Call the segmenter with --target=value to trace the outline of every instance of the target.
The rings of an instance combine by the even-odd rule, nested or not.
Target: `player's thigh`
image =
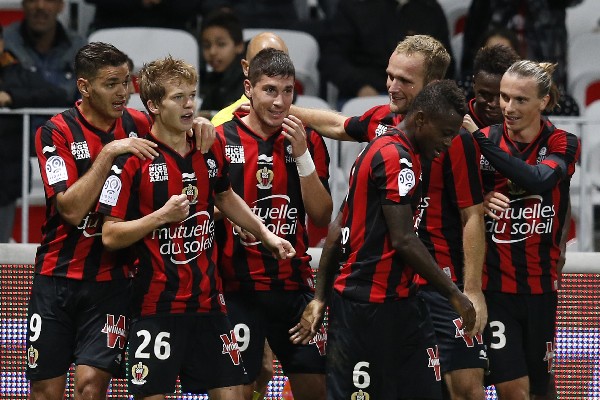
[[[307,304],[313,299],[312,293],[299,291],[293,292],[285,292],[273,293],[268,296],[262,296],[260,300],[262,309],[268,310],[267,319],[267,339],[274,353],[281,364],[285,374],[325,374],[327,336],[323,326],[307,345],[293,344],[290,340],[290,335],[289,331],[298,321]]]
[[[547,393],[552,371],[555,353],[555,327],[557,303],[557,292],[551,292],[545,294],[529,296],[530,319],[528,324],[526,354],[531,393],[539,395],[544,395]]]
[[[75,322],[66,307],[70,301],[71,293],[66,284],[66,280],[61,278],[54,278],[41,275],[35,275],[28,307],[28,328],[26,342],[26,356],[27,362],[26,375],[29,380],[36,381],[54,378],[64,375],[68,370],[73,360],[75,341]]]
[[[256,379],[261,369],[264,350],[264,346],[266,334],[266,318],[251,294],[237,293],[227,293],[225,295],[229,319],[233,327],[234,333],[241,353],[248,377],[252,382]]]
[[[484,340],[488,348],[489,368],[489,373],[485,378],[486,384],[494,384],[514,380],[527,375],[524,346],[525,318],[525,304],[522,296],[493,292],[486,292],[486,299],[488,314],[488,322],[484,334]]]

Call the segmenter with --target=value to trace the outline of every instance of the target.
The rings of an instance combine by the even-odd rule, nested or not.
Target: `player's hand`
[[[296,252],[291,243],[284,239],[276,235],[271,232],[265,227],[261,239],[262,243],[266,248],[272,252],[273,256],[277,259],[286,259],[291,258],[295,256]]]
[[[308,303],[298,323],[289,330],[290,336],[290,340],[295,344],[301,344],[306,345],[315,336],[322,324],[326,308],[325,303],[315,299],[314,299]]]
[[[187,195],[183,194],[170,196],[170,198],[161,209],[162,218],[164,219],[165,223],[177,223],[183,221],[189,214],[190,204]]]
[[[290,114],[288,117],[284,118],[282,126],[283,126],[283,130],[282,134],[289,140],[292,146],[292,156],[295,158],[302,156],[307,150],[306,133],[304,126],[300,120],[296,117]]]
[[[463,122],[462,127],[466,129],[471,134],[479,129],[469,114],[465,114],[463,118]]]
[[[458,290],[454,290],[448,299],[453,308],[454,308],[461,317],[463,322],[462,328],[466,334],[468,332],[473,332],[477,317],[475,308],[467,296]]]
[[[130,153],[143,160],[146,159],[153,159],[159,154],[155,149],[158,145],[154,142],[141,138],[131,137],[112,141],[105,145],[102,150],[108,152],[111,156],[113,158],[123,154]]]
[[[11,105],[12,103],[12,98],[8,92],[4,91],[0,91],[0,107],[7,107]]]
[[[510,199],[502,193],[494,191],[486,193],[483,204],[485,214],[491,218],[495,220],[500,220],[500,214],[508,208],[510,204]]]
[[[244,114],[249,114],[251,106],[249,102],[243,102],[245,103],[241,103],[234,111],[234,113],[239,113],[237,112]]]
[[[476,315],[476,319],[475,324],[472,331],[468,332],[469,336],[473,336],[477,334],[483,334],[484,329],[487,324],[488,315],[487,308],[484,295],[481,290],[477,290],[471,291],[465,290],[464,293],[472,303],[475,309]]]
[[[192,129],[189,131],[187,133],[189,137],[195,137],[196,148],[204,154],[208,152],[212,146],[216,138],[216,134],[214,125],[206,118],[201,117],[194,118]]]
[[[256,242],[258,241],[256,237],[250,232],[237,225],[230,221],[232,225],[234,233],[238,235],[242,241],[251,243]]]

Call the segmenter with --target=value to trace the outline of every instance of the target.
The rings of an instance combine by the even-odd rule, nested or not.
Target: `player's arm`
[[[59,213],[64,220],[70,224],[76,226],[80,224],[82,220],[94,207],[96,203],[113,162],[116,157],[122,154],[131,153],[142,159],[148,158],[152,159],[159,154],[154,149],[157,145],[153,142],[145,139],[137,138],[127,138],[113,141],[105,145],[93,163],[90,169],[65,191],[57,194],[55,198],[56,206]]]
[[[168,224],[181,222],[189,215],[189,201],[184,193],[179,195],[174,195],[159,209],[138,219],[128,221],[110,216],[105,216],[102,231],[102,240],[105,247],[109,250],[113,251],[130,246],[143,238],[154,230]]]
[[[187,132],[188,136],[195,138],[196,148],[204,154],[208,152],[212,146],[216,138],[216,134],[214,125],[207,118],[201,117],[196,117],[193,122],[193,126],[191,130]]]
[[[311,155],[308,149],[306,135],[302,121],[295,116],[290,114],[284,121],[283,126],[285,130],[283,134],[287,137],[292,146],[292,155],[296,160],[301,187],[302,199],[307,214],[317,226],[326,226],[330,222],[333,205],[331,195],[320,180]]]
[[[476,312],[476,319],[474,331],[481,334],[487,323],[487,308],[482,290],[482,272],[486,249],[485,238],[485,228],[483,214],[483,206],[481,203],[472,206],[460,209],[462,224],[463,250],[464,266],[463,272],[464,280],[464,293],[472,302]]]
[[[561,238],[559,246],[561,252],[557,264],[557,278],[560,283],[561,280],[562,270],[564,266],[566,259],[566,246],[568,239],[569,232],[572,213],[571,206],[570,198],[569,200],[567,211],[565,218],[565,222],[563,226],[561,234]]]
[[[347,134],[345,128],[345,122],[347,117],[334,111],[329,110],[306,108],[292,105],[289,113],[299,118],[303,124],[315,130],[323,136],[333,139],[343,141],[354,141],[356,140]]]
[[[463,319],[463,325],[466,331],[472,334],[476,319],[475,309],[468,298],[464,295],[445,273],[441,270],[414,231],[412,207],[408,204],[395,204],[393,205],[382,205],[382,210],[385,218],[393,248],[397,251],[404,262],[411,267],[437,289],[450,303]]]
[[[272,252],[277,259],[284,259],[294,257],[295,251],[288,241],[272,233],[263,223],[250,209],[243,199],[238,195],[229,187],[228,189],[215,195],[215,204],[224,216],[230,219],[234,224],[239,226],[249,232],[261,241],[264,246]]]
[[[303,313],[299,322],[289,330],[290,335],[290,340],[295,344],[307,344],[314,336],[318,331],[323,321],[326,308],[329,301],[333,286],[335,275],[339,268],[339,263],[341,251],[341,227],[342,213],[339,213],[335,220],[330,224],[327,237],[322,252],[316,277],[316,287],[314,299],[308,303]]]

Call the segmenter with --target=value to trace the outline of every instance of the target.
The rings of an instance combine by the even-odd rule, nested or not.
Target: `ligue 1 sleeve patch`
[[[99,200],[99,202],[110,206],[116,206],[120,192],[122,188],[122,184],[120,179],[114,175],[108,177],[103,187]]]
[[[58,156],[52,156],[46,160],[45,167],[46,174],[48,181],[48,185],[53,185],[56,183],[68,180],[68,175],[66,166],[65,162],[62,157]]]
[[[415,175],[412,169],[404,168],[398,173],[398,187],[400,196],[406,196],[409,192],[415,185],[416,181]]]

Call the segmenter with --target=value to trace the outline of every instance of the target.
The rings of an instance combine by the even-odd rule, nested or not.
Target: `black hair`
[[[253,86],[260,80],[261,76],[265,75],[269,77],[279,76],[286,77],[291,77],[295,78],[295,68],[288,54],[282,51],[271,48],[265,48],[257,53],[250,63],[248,74],[248,78]]]
[[[200,34],[200,38],[205,30],[210,27],[221,27],[227,31],[236,45],[244,42],[243,37],[242,24],[238,16],[233,13],[233,11],[227,8],[221,8],[215,10],[210,13],[203,19]]]
[[[477,75],[481,71],[494,75],[498,75],[502,76],[511,65],[520,59],[519,55],[514,50],[503,45],[498,44],[498,45],[482,47],[478,51],[474,59],[473,68],[473,76]]]
[[[113,45],[101,42],[92,42],[80,48],[75,57],[75,72],[77,78],[93,79],[101,68],[109,66],[117,67],[128,63],[128,56]]]
[[[419,111],[423,111],[427,116],[448,114],[449,112],[454,111],[459,115],[465,115],[467,111],[464,94],[462,90],[458,88],[455,81],[447,79],[443,80],[437,80],[427,84],[419,94],[415,98],[407,112],[407,116]]]

